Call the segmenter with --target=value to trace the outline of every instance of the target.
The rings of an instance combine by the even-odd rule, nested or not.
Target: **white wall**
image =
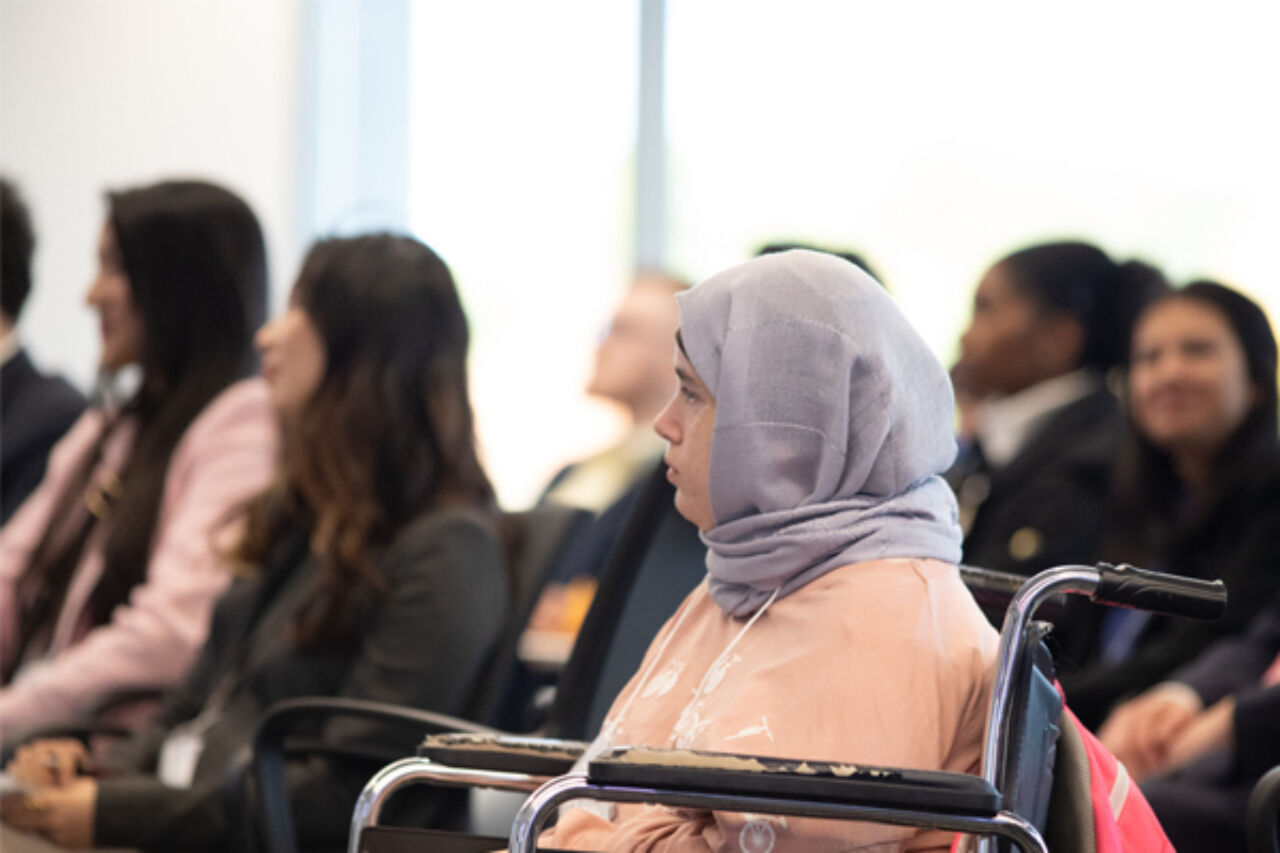
[[[222,183],[242,194],[258,213],[266,233],[271,264],[273,305],[281,302],[300,258],[302,238],[298,225],[301,0],[0,0],[0,169],[19,183],[32,209],[38,232],[35,290],[21,320],[21,335],[43,366],[61,370],[83,388],[93,381],[98,347],[96,325],[82,299],[93,271],[95,244],[104,213],[102,191],[178,176],[196,176]]]

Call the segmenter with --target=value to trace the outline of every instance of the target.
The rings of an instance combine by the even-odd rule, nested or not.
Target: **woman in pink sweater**
[[[42,728],[83,721],[106,699],[128,691],[164,688],[178,683],[204,641],[211,607],[230,579],[213,542],[220,520],[266,485],[277,449],[276,427],[264,385],[246,378],[255,368],[251,337],[265,314],[266,272],[264,241],[256,218],[244,201],[221,187],[184,180],[112,193],[99,245],[99,270],[86,298],[101,318],[103,389],[121,368],[137,364],[141,380],[123,402],[92,407],[54,450],[45,480],[0,532],[0,743],[8,749]]]
[[[682,324],[675,361],[680,390],[655,425],[669,446],[666,458],[679,512],[699,527],[708,549],[708,574],[653,641],[640,669],[616,699],[591,754],[625,744],[976,772],[998,638],[959,579],[960,535],[952,493],[938,476],[954,458],[951,390],[946,373],[880,286],[861,270],[832,256],[795,250],[739,264],[679,297]],[[951,836],[900,827],[626,805],[599,814],[582,809],[567,810],[548,842],[549,846],[616,851],[946,850]]]

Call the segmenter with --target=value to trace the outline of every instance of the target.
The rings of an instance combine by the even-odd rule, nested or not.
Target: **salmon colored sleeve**
[[[129,689],[162,688],[178,683],[205,639],[212,606],[231,578],[214,547],[213,533],[232,509],[261,490],[271,478],[278,444],[277,429],[264,384],[254,379],[225,390],[194,422],[173,453],[147,575],[106,623],[90,631],[80,642],[46,662],[24,670],[16,681],[0,691],[0,739],[18,741],[35,728],[72,722],[113,693]]]

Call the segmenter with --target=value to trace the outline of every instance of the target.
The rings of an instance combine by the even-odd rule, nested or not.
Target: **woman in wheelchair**
[[[727,270],[679,297],[682,322],[675,355],[679,392],[657,420],[679,512],[699,527],[708,549],[708,575],[655,637],[638,671],[616,699],[590,755],[621,744],[976,772],[998,638],[961,582],[956,566],[961,542],[953,496],[939,475],[954,459],[951,388],[945,371],[878,283],[853,265],[826,254],[794,251],[756,259]],[[604,816],[580,808],[564,812],[547,846],[599,850],[668,849],[947,849],[950,836],[906,828],[621,805]]]
[[[476,454],[465,370],[469,331],[448,267],[429,248],[410,238],[379,235],[321,242],[308,254],[286,312],[259,331],[264,373],[286,438],[275,483],[248,506],[243,536],[232,556],[241,574],[216,609],[209,642],[182,689],[169,696],[156,724],[126,742],[98,767],[87,767],[83,749],[67,742],[38,742],[22,750],[9,769],[28,789],[3,801],[3,821],[70,847],[102,846],[177,849],[231,849],[236,846],[225,779],[250,742],[257,718],[271,703],[302,695],[342,695],[460,713],[505,616],[507,580],[494,520],[494,495]],[[338,846],[362,778],[335,777],[321,763],[290,767],[289,779],[306,847]],[[337,745],[369,741],[368,729],[332,726],[317,734]]]

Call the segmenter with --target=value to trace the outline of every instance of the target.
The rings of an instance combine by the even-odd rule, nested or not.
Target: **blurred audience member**
[[[961,340],[961,355],[952,376],[964,395],[981,401],[974,413],[974,444],[948,477],[957,493],[965,536],[964,563],[1027,575],[1057,563],[1096,560],[1103,535],[1103,505],[1124,425],[1117,401],[1107,386],[1107,373],[1125,361],[1130,324],[1142,305],[1166,286],[1157,270],[1136,261],[1118,265],[1092,244],[1065,242],[1038,245],[1015,252],[994,265],[981,280],[975,293],[972,318]]]
[[[679,322],[674,294],[687,289],[687,284],[665,273],[643,272],[637,275],[624,297],[596,351],[595,365],[586,392],[620,404],[630,416],[631,429],[619,444],[567,467],[554,478],[541,499],[600,512],[613,503],[640,477],[647,473],[662,453],[662,444],[651,431],[652,420],[675,391],[670,371],[670,345]]]
[[[0,741],[10,747],[41,728],[79,721],[122,692],[169,687],[182,678],[205,640],[211,607],[231,578],[214,552],[214,536],[227,513],[261,489],[269,478],[278,438],[265,387],[260,380],[240,381],[254,370],[252,335],[266,308],[266,264],[263,238],[256,216],[238,196],[207,183],[182,180],[111,193],[98,247],[99,269],[86,297],[101,319],[101,371],[107,377],[130,365],[141,366],[141,383],[120,406],[105,403],[88,410],[53,451],[45,479],[0,534]]]
[[[665,273],[643,272],[635,277],[598,347],[588,393],[622,404],[630,416],[631,428],[621,442],[558,473],[541,500],[585,508],[601,516],[570,541],[531,613],[529,627],[535,632],[551,632],[554,636],[527,635],[525,643],[549,642],[565,655],[594,596],[596,577],[635,497],[634,486],[658,463],[664,447],[652,430],[652,421],[674,393],[675,384],[671,374],[671,345],[679,322],[675,294],[687,289],[688,284]]]
[[[883,286],[883,280],[860,254],[847,249],[837,248],[828,248],[806,243],[781,241],[765,244],[756,251],[756,257],[799,249],[820,252],[838,257],[851,263],[860,268]]]
[[[32,261],[36,240],[29,212],[16,187],[7,180],[0,178],[0,527],[6,522],[43,478],[49,452],[85,409],[84,397],[62,378],[44,375],[37,371],[21,344],[15,327],[32,287]]]
[[[1263,311],[1243,295],[1213,282],[1196,282],[1161,299],[1142,312],[1134,331],[1129,379],[1130,439],[1119,469],[1105,556],[1194,578],[1222,578],[1228,586],[1229,604],[1225,617],[1216,623],[1160,617],[1134,611],[1090,608],[1088,614],[1098,629],[1082,632],[1079,622],[1071,627],[1081,642],[1068,647],[1068,656],[1086,664],[1081,672],[1062,676],[1069,703],[1085,723],[1095,726],[1118,699],[1158,683],[1222,636],[1240,632],[1280,586],[1280,440],[1277,436],[1277,344]]]
[[[299,695],[340,695],[461,713],[505,616],[507,586],[492,489],[478,460],[466,380],[467,325],[449,270],[433,251],[411,238],[378,235],[320,242],[304,263],[288,309],[258,333],[264,372],[286,438],[279,477],[249,508],[246,537],[233,554],[245,570],[217,606],[210,640],[182,689],[170,694],[158,721],[107,758],[97,780],[74,772],[84,753],[68,742],[41,742],[24,748],[10,770],[37,789],[4,802],[4,820],[73,848],[94,845],[170,850],[235,849],[238,827],[230,824],[225,778],[253,737],[256,720],[270,704]],[[363,775],[335,774],[322,763],[298,763],[288,774],[302,845],[307,849],[340,848]],[[336,746],[375,737],[366,726],[330,726],[322,734]]]
[[[1102,740],[1118,755],[1135,778],[1144,779],[1143,789],[1177,849],[1186,853],[1206,853],[1245,849],[1244,827],[1249,795],[1260,777],[1273,766],[1280,765],[1280,597],[1278,593],[1243,634],[1220,640],[1164,683],[1117,707],[1101,731]]]

